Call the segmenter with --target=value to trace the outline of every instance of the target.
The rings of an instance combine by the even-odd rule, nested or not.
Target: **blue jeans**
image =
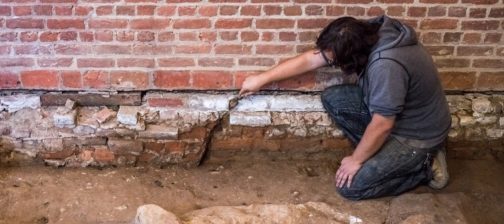
[[[417,148],[406,145],[402,143],[393,137],[389,137],[378,152],[366,161],[354,177],[350,187],[345,186],[336,190],[344,197],[351,200],[356,200],[380,197],[385,196],[397,195],[409,190],[421,184],[427,183],[432,179],[431,163],[432,157],[437,151],[441,149],[442,145],[427,149]],[[325,108],[333,120],[353,143],[357,145],[361,139],[367,126],[371,120],[371,116],[367,107],[363,100],[362,91],[358,86],[350,85],[340,85],[327,88],[322,95],[322,102]]]

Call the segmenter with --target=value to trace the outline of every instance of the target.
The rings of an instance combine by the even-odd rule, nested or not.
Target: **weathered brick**
[[[80,94],[64,93],[54,94],[48,93],[40,96],[42,106],[60,106],[65,104],[67,99],[70,99],[74,101],[79,105],[84,106],[117,106],[121,105],[128,106],[136,106],[141,105],[141,97],[140,93],[129,93],[107,94],[86,93]]]
[[[143,144],[141,141],[133,140],[131,140],[109,139],[108,142],[108,146],[111,152],[112,151],[114,154],[119,155],[125,155],[129,154],[134,155],[140,155],[140,154],[143,150]]]
[[[113,152],[109,150],[106,146],[102,146],[104,147],[95,147],[95,150],[93,154],[94,159],[98,162],[105,163],[110,163],[115,160],[115,156]]]
[[[146,125],[146,130],[138,133],[138,135],[140,138],[161,139],[177,139],[178,135],[178,128],[174,127],[170,127],[162,125],[148,125],[147,127]]]
[[[121,106],[117,114],[117,120],[121,123],[127,125],[136,125],[138,121],[138,115],[139,109],[138,107],[130,106]]]

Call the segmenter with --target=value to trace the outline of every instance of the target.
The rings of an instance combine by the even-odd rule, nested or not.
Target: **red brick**
[[[107,15],[111,15],[113,12],[113,6],[98,6],[96,9],[96,14],[99,16]]]
[[[430,55],[435,56],[440,56],[453,55],[454,51],[454,47],[452,46],[426,46],[426,48]]]
[[[493,4],[498,3],[499,0],[462,0],[462,3],[466,3],[479,4]]]
[[[423,29],[427,30],[430,29],[456,29],[457,27],[458,20],[452,19],[426,19],[422,21],[421,22],[420,28]]]
[[[470,60],[468,59],[436,59],[435,62],[438,68],[458,68],[469,67],[470,63]]]
[[[385,14],[385,12],[382,8],[378,6],[376,6],[369,8],[369,9],[367,13],[368,16],[377,16]]]
[[[460,41],[463,33],[459,32],[449,32],[445,33],[443,38],[443,42],[447,43],[455,42],[455,43]]]
[[[495,30],[499,28],[499,21],[497,20],[485,20],[481,21],[477,20],[479,21],[462,21],[462,29],[465,30]]]
[[[78,71],[63,71],[62,73],[61,71],[61,76],[63,87],[68,88],[82,88],[82,80],[81,73]]]
[[[7,6],[0,6],[0,16],[10,16],[11,14],[11,7]]]
[[[179,16],[194,16],[196,13],[197,7],[195,6],[179,6],[178,8],[178,12]]]
[[[220,29],[225,29],[242,28],[246,28],[251,27],[252,21],[252,19],[218,19],[215,24],[215,28]]]
[[[243,31],[245,32],[241,32],[241,40],[247,42],[251,41],[255,41],[259,39],[259,34],[258,32],[250,31]]]
[[[36,15],[44,15],[48,16],[52,15],[52,11],[53,7],[50,5],[37,5],[33,7],[33,9]]]
[[[32,11],[32,10],[31,6],[15,6],[13,7],[14,15],[19,16],[24,16],[31,15]]]
[[[457,55],[460,56],[489,56],[493,54],[493,47],[486,47],[468,46],[458,46],[457,49]]]
[[[159,67],[188,67],[196,65],[193,58],[159,58],[161,59],[157,59]]]
[[[261,29],[274,29],[289,28],[293,28],[295,24],[295,20],[289,19],[257,19],[256,22],[256,28]]]
[[[293,32],[280,32],[279,35],[279,39],[282,41],[296,41],[297,37],[297,33]]]
[[[177,98],[149,98],[147,101],[150,107],[180,107],[184,106],[184,102],[181,99]]]
[[[149,85],[149,78],[148,73],[144,72],[136,71],[112,71],[111,73],[110,71],[111,86],[117,89],[144,89],[148,87]]]
[[[165,29],[169,26],[171,21],[168,19],[135,19],[130,22],[130,28],[133,29],[157,29],[162,30],[160,29]]]
[[[90,42],[94,41],[94,34],[91,32],[79,32],[79,37],[80,41],[85,42]]]
[[[131,54],[131,48],[130,46],[118,45],[95,45],[94,48],[93,47],[95,53],[100,54]]]
[[[359,7],[351,6],[353,7],[348,7],[346,8],[347,12],[348,15],[351,16],[361,16],[365,15],[365,9],[363,7]]]
[[[459,1],[457,0],[420,0],[421,3],[436,3],[445,4],[452,3],[456,3]]]
[[[210,26],[211,24],[209,19],[178,19],[180,20],[175,20],[173,26],[174,29],[195,29],[210,28]]]
[[[484,43],[500,43],[503,35],[502,33],[487,33],[485,36]]]
[[[467,8],[465,7],[450,7],[448,11],[448,16],[453,17],[465,17],[466,15]]]
[[[40,0],[41,3],[77,3],[77,0]]]
[[[481,33],[465,33],[463,39],[463,43],[472,44],[476,44],[481,42]]]
[[[133,6],[116,6],[116,15],[127,15],[134,16],[135,14],[135,7]]]
[[[183,153],[185,150],[187,144],[185,142],[181,141],[173,141],[165,143],[165,147],[166,153]]]
[[[377,2],[384,3],[413,3],[414,0],[377,0]]]
[[[446,16],[446,14],[447,10],[445,6],[436,6],[434,7],[429,7],[428,12],[427,16],[432,17]]]
[[[84,68],[89,67],[93,68],[108,67],[113,67],[114,65],[114,61],[113,59],[101,58],[80,58],[78,59],[77,60],[77,66],[80,68]]]
[[[73,61],[73,59],[71,58],[38,58],[37,61],[39,66],[42,67],[68,67],[72,65]]]
[[[51,54],[51,51],[50,46],[30,45],[24,44],[26,45],[13,46],[13,48],[15,52],[16,55],[26,55],[24,54],[31,55],[47,55]]]
[[[175,53],[190,54],[199,54],[210,53],[211,49],[211,46],[209,45],[201,45],[197,46],[191,45],[179,45],[175,46]]]
[[[238,39],[238,32],[236,31],[226,31],[224,32],[219,32],[219,36],[222,40],[227,41],[239,40]]]
[[[263,11],[266,16],[275,15],[280,15],[282,11],[282,7],[277,5],[263,5]]]
[[[408,16],[415,17],[424,17],[426,15],[427,9],[426,7],[409,7],[408,10]]]
[[[54,9],[56,15],[61,16],[70,16],[72,15],[73,7],[71,6],[55,6]]]
[[[75,6],[75,15],[78,16],[86,16],[90,14],[93,9],[92,7],[81,6],[77,6],[76,8]]]
[[[35,63],[34,64],[34,59],[30,58],[0,58],[0,67],[33,67]]]
[[[54,32],[48,31],[40,34],[40,41],[43,42],[54,42],[58,40],[59,33],[58,32]]]
[[[11,50],[10,51],[10,46],[8,45],[1,46],[0,44],[0,55],[6,55],[10,54]]]
[[[290,45],[258,45],[260,46],[256,46],[256,54],[284,54],[293,53],[294,48]]]
[[[61,41],[72,41],[77,40],[77,32],[73,31],[64,31],[59,34],[59,37]]]
[[[240,58],[238,62],[239,65],[248,66],[265,66],[269,67],[274,65],[275,64],[275,60],[271,58]]]
[[[162,45],[157,45],[137,44],[133,46],[133,54],[140,55],[162,55],[171,54],[173,51],[172,46]]]
[[[198,36],[197,33],[191,32],[180,32],[179,35],[179,40],[182,41],[196,41],[198,40]]]
[[[302,75],[296,76],[296,77],[281,81],[277,83],[279,89],[302,90],[309,90],[314,88],[315,86],[316,80],[316,76],[311,73],[307,73]]]
[[[326,15],[329,16],[340,16],[344,15],[345,9],[344,7],[338,6],[327,6],[326,9]]]
[[[486,16],[486,8],[474,8],[470,9],[469,13],[469,17],[474,18],[485,18]]]
[[[20,76],[21,82],[24,88],[35,88],[50,89],[54,89],[58,88],[59,83],[59,79],[58,75],[56,71],[44,70],[33,70],[31,71],[25,71],[21,72]]]
[[[477,85],[476,85],[478,90],[486,90],[503,91],[504,89],[504,72],[500,71],[501,72],[481,72],[478,78]]]
[[[156,71],[154,74],[154,86],[159,88],[168,89],[188,89],[190,86],[190,73],[187,71]]]
[[[54,48],[54,49],[57,54],[68,55],[82,55],[89,54],[92,52],[92,48],[88,46],[80,45],[56,45]]]
[[[42,19],[7,19],[6,22],[6,27],[9,28],[14,29],[18,28],[37,29],[43,29],[44,27],[44,23]]]
[[[220,15],[236,15],[238,12],[239,7],[237,6],[224,5],[219,7],[219,11]]]
[[[94,158],[97,162],[104,162],[106,163],[114,161],[115,157],[114,153],[111,151],[106,147],[97,147],[94,152],[93,154]]]
[[[113,29],[126,28],[128,24],[128,21],[123,19],[93,19],[88,22],[89,24],[89,28],[98,29]]]
[[[37,32],[33,32],[29,31],[30,32],[22,32],[20,33],[21,37],[20,35],[20,40],[23,42],[32,42],[37,40],[38,38],[38,34]]]
[[[328,25],[331,21],[332,20],[324,19],[299,19],[298,22],[297,27],[303,29],[310,29],[323,28]]]
[[[156,10],[156,6],[152,5],[141,5],[137,6],[137,14],[143,16],[150,16],[154,15],[154,11]]]
[[[145,150],[151,151],[154,152],[161,154],[164,153],[165,147],[165,143],[161,142],[144,142],[144,146]]]
[[[232,58],[220,58],[213,57],[209,58],[199,58],[198,61],[198,65],[204,67],[233,67],[234,65],[234,59]]]
[[[218,7],[214,6],[200,6],[198,10],[198,14],[201,16],[207,17],[211,17],[216,16],[218,11]]]
[[[47,28],[52,29],[68,29],[72,28],[79,29],[84,29],[85,27],[84,20],[82,19],[48,19],[47,22]]]
[[[473,90],[476,82],[476,73],[474,72],[441,72],[440,74],[440,78],[442,82],[442,84],[445,90]]]
[[[176,6],[162,6],[157,8],[157,14],[161,16],[171,16],[175,15],[176,10]]]
[[[109,87],[110,85],[110,77],[108,72],[102,71],[87,71],[83,76],[83,83],[85,87],[89,88],[100,89],[104,89]]]
[[[15,74],[10,72],[4,71],[0,71],[0,89],[9,88],[14,88],[18,87],[19,79],[18,75]]]
[[[155,34],[154,32],[146,31],[142,31],[137,33],[137,40],[141,42],[150,42],[155,40]]]
[[[504,68],[504,60],[500,59],[474,59],[473,66],[473,67],[478,68]]]
[[[500,18],[504,17],[504,7],[502,8],[492,8],[491,7],[490,12],[488,17],[495,18]]]
[[[373,2],[373,0],[336,0],[336,3],[347,4],[365,4]]]
[[[217,71],[197,71],[193,73],[193,88],[198,89],[229,89],[232,85],[233,76],[230,73]]]
[[[172,32],[160,32],[162,33],[158,33],[158,41],[163,42],[171,41],[175,40],[175,34]]]
[[[272,32],[262,32],[261,35],[261,40],[265,42],[269,42],[274,40],[273,39],[275,34]]]
[[[240,44],[238,45],[219,45],[215,46],[215,53],[218,54],[239,54],[244,55],[251,54],[251,50],[252,48],[253,47]]]
[[[244,16],[260,16],[261,14],[261,6],[259,5],[248,5],[246,6],[242,6],[240,12],[241,15]]]
[[[116,40],[122,42],[134,41],[135,36],[135,32],[133,31],[117,31],[116,34]]]
[[[146,58],[147,59],[139,58],[119,58],[121,59],[117,59],[117,66],[120,67],[136,67],[153,68],[155,65],[155,60]]]
[[[387,10],[386,14],[390,16],[403,16],[403,15],[406,10],[406,8],[402,6],[388,6],[386,12]]]

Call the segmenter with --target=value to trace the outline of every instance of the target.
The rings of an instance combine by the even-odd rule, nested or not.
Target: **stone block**
[[[95,133],[96,131],[96,129],[90,126],[84,125],[79,125],[73,129],[73,132],[78,135],[90,135]]]
[[[18,111],[24,108],[29,108],[34,109],[39,108],[41,104],[40,97],[36,95],[29,95],[17,94],[19,95],[15,95],[0,97],[0,105],[3,105],[4,108],[7,108],[7,111],[11,113]]]
[[[227,111],[228,109],[228,103],[230,98],[231,100],[232,96],[230,95],[220,95],[200,94],[189,94],[191,95],[187,95],[186,102],[187,106],[185,106],[189,109],[194,110],[198,110],[223,111]]]
[[[67,99],[74,101],[81,106],[137,106],[141,105],[141,93],[127,93],[113,94],[105,93],[101,94],[95,93],[55,93],[48,93],[40,96],[40,100],[43,106],[61,106],[65,105]]]
[[[169,224],[178,224],[182,222],[173,214],[156,205],[152,204],[146,204],[148,205],[144,205],[140,206],[137,210],[137,213],[135,217],[134,224],[156,224],[160,223]]]
[[[504,127],[504,117],[500,117],[499,120],[499,125],[500,127]]]
[[[271,128],[267,130],[265,134],[265,137],[269,139],[280,139],[285,137],[286,135],[286,131],[282,129],[275,128]]]
[[[319,95],[283,95],[279,96],[274,96],[270,101],[270,105],[269,110],[274,111],[308,111],[312,112],[319,111],[323,112],[324,110]]]
[[[26,138],[30,137],[31,132],[30,127],[24,125],[21,125],[17,126],[13,126],[11,130],[10,136],[14,138]]]
[[[471,116],[459,116],[460,120],[460,125],[463,126],[470,126],[476,124],[476,120]]]
[[[254,96],[249,96],[244,98],[240,100],[234,110],[235,111],[245,112],[264,111],[268,111],[269,105],[271,98],[270,96],[258,95],[252,95]]]
[[[121,124],[130,125],[136,125],[138,121],[138,115],[139,109],[138,107],[128,106],[121,106],[117,115],[117,119]]]
[[[252,126],[253,127],[263,127],[272,124],[270,112],[231,112],[230,115],[230,125]]]
[[[141,138],[164,139],[177,139],[178,137],[178,128],[174,127],[169,127],[162,125],[147,125],[146,130],[138,133],[138,136]]]
[[[67,112],[65,111],[57,111],[53,116],[54,126],[58,127],[59,128],[70,128],[75,127],[75,123],[77,114],[77,111],[76,110],[72,110]]]
[[[108,144],[109,150],[115,153],[113,154],[121,155],[125,155],[129,154],[134,155],[140,155],[140,154],[143,150],[143,144],[141,141],[133,140],[110,139],[109,139]]]
[[[476,120],[479,124],[484,125],[496,124],[498,120],[499,119],[495,116],[486,116],[484,117],[476,118]]]
[[[487,129],[486,132],[486,134],[489,138],[498,139],[502,138],[504,135],[504,130],[502,129]]]
[[[65,103],[65,108],[70,111],[70,110],[74,110],[75,109],[77,105],[76,102],[70,99],[67,99]]]
[[[494,111],[494,108],[491,102],[488,98],[477,98],[472,100],[472,107],[473,111],[478,112],[476,113],[486,114],[490,113]]]
[[[94,115],[94,118],[101,124],[106,122],[110,120],[116,116],[117,114],[118,113],[108,108],[103,108]]]

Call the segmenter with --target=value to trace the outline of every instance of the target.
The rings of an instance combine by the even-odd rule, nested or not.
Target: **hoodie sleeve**
[[[403,110],[408,89],[408,82],[409,77],[407,71],[398,63],[392,60],[386,59],[379,59],[370,66],[368,71],[369,89],[369,102],[368,104],[371,114],[376,113],[385,116],[394,116],[402,112]]]

